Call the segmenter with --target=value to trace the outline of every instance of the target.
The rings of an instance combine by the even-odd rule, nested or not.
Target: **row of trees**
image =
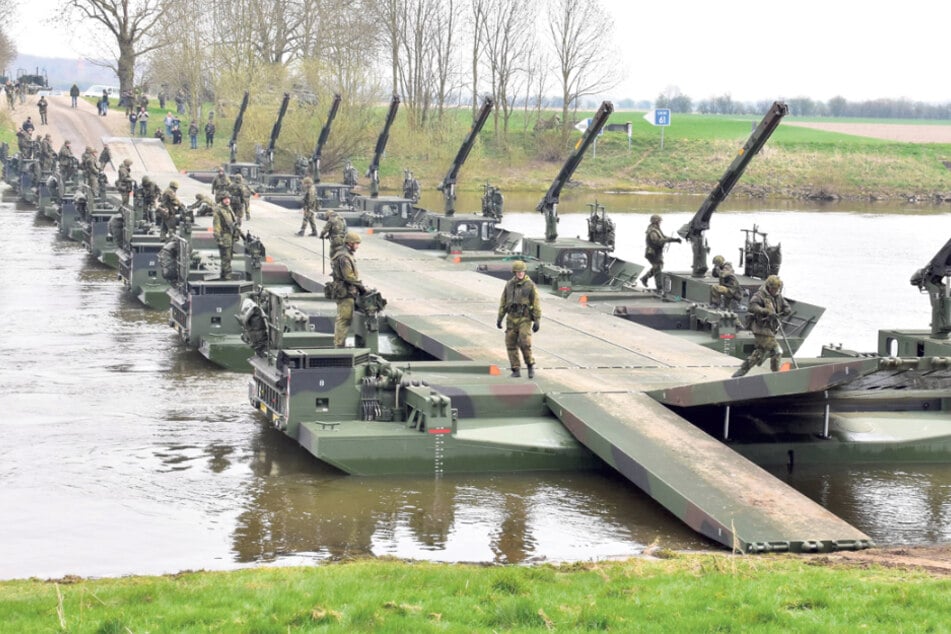
[[[4,28],[0,28],[0,68],[9,68],[16,57],[16,48],[14,43]],[[0,25],[6,25],[15,23],[16,0],[0,0]]]
[[[167,85],[172,93],[183,87],[190,96],[192,108],[217,95],[238,96],[247,87],[322,93],[340,92],[348,102],[379,101],[388,92],[400,95],[412,127],[423,128],[440,121],[447,105],[469,101],[476,110],[482,94],[493,94],[499,107],[494,111],[496,132],[506,135],[516,107],[539,115],[548,92],[561,93],[563,134],[567,137],[571,120],[569,113],[584,97],[608,91],[621,80],[612,47],[613,23],[596,0],[291,0],[211,0],[198,4],[190,0],[65,0],[65,19],[109,34],[94,41],[112,43],[114,57],[102,61],[116,71],[122,91],[136,84]]]
[[[935,119],[951,119],[951,103],[938,105],[912,101],[905,99],[880,99],[857,102],[850,102],[839,95],[825,102],[804,97],[799,97],[787,100],[791,115],[811,117],[856,117],[879,118]],[[669,108],[674,112],[683,113],[698,112],[704,114],[760,114],[767,111],[772,102],[765,100],[753,102],[734,101],[729,94],[709,98],[695,104],[689,96],[681,94],[678,89],[674,88],[658,95],[654,107]]]

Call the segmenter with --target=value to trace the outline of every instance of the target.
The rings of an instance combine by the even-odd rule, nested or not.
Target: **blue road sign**
[[[671,119],[671,111],[667,108],[656,108],[658,109],[653,109],[644,114],[644,119],[654,126],[666,127],[670,125]]]

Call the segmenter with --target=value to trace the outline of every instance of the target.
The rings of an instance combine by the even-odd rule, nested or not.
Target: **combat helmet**
[[[650,223],[652,224],[656,224],[660,223],[662,219],[660,215],[655,214],[650,216]]]
[[[361,243],[361,239],[360,235],[353,231],[348,231],[345,236],[344,242],[347,244],[357,244]]]
[[[131,166],[132,164],[132,160],[128,158],[125,158],[122,163],[127,166]]]
[[[765,283],[767,290],[777,292],[781,289],[783,285],[781,279],[776,275],[771,275],[766,278]]]
[[[243,182],[243,178],[242,174],[239,173],[234,176],[234,178],[235,182],[239,183]]]
[[[512,273],[519,272],[525,272],[527,269],[526,263],[522,260],[515,260],[512,265]]]
[[[173,180],[169,182],[169,188],[176,190],[179,188],[179,184],[177,180]]]
[[[302,181],[303,184],[308,186],[312,184],[313,184],[313,179],[310,177],[305,177]]]
[[[714,257],[712,261],[715,266],[721,266],[725,263],[725,259],[722,255],[718,255]]]

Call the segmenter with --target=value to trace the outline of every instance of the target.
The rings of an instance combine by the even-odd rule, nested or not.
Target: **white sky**
[[[614,98],[652,99],[672,85],[696,101],[728,93],[737,101],[757,101],[805,97],[825,101],[839,94],[851,102],[879,98],[898,98],[937,103],[951,102],[951,84],[944,73],[946,31],[951,23],[951,3],[917,0],[894,3],[858,2],[847,0],[805,0],[778,2],[743,0],[683,0],[676,2],[625,0],[600,0],[602,5],[615,19],[615,41],[626,80],[610,95]],[[55,13],[59,0],[22,0],[21,21],[10,26],[10,33],[22,53],[59,57],[78,57],[71,35],[45,21]]]

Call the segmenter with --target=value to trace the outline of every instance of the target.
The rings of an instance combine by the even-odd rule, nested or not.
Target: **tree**
[[[167,42],[156,36],[156,26],[165,14],[167,5],[163,0],[66,0],[63,13],[67,20],[87,22],[97,29],[104,30],[110,34],[114,48],[114,60],[91,60],[114,70],[119,80],[121,92],[131,91],[134,85],[134,71],[137,59],[148,52],[162,48]]]
[[[0,29],[0,68],[6,68],[15,60],[17,52],[15,44],[5,30]],[[14,0],[0,0],[0,24],[11,24],[14,18],[16,8],[16,4]]]
[[[616,86],[620,80],[618,57],[610,43],[613,36],[613,23],[597,0],[551,0],[548,15],[548,29],[555,52],[558,74],[562,92],[562,137],[566,140],[572,125],[568,115],[570,108],[577,110],[579,98],[607,91]]]
[[[492,93],[495,97],[496,107],[493,112],[495,131],[499,133],[499,119],[501,115],[503,135],[507,134],[509,122],[520,85],[526,83],[526,71],[535,42],[530,35],[535,20],[536,8],[533,2],[524,0],[490,0],[487,9],[487,18],[483,23],[484,32],[482,36]]]

